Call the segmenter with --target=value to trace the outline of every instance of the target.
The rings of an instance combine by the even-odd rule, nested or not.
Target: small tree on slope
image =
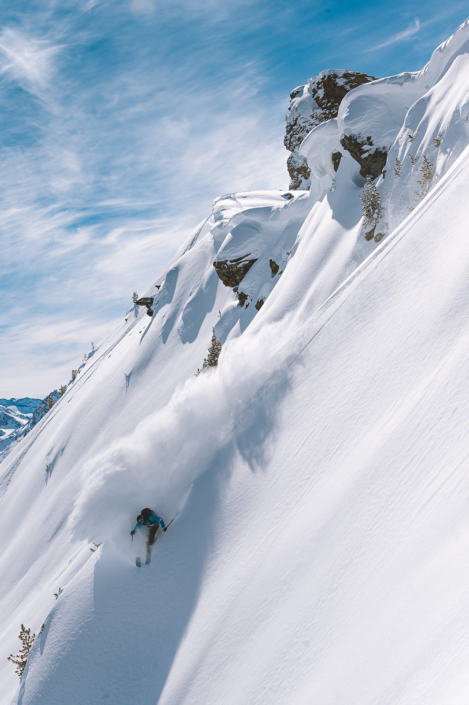
[[[218,340],[214,332],[214,328],[212,328],[212,337],[211,344],[208,350],[208,354],[204,361],[203,365],[202,370],[198,369],[196,374],[200,374],[201,371],[210,367],[216,367],[218,364],[218,359],[222,349],[222,344],[220,340]]]
[[[420,169],[422,175],[422,179],[417,181],[421,188],[421,192],[413,192],[422,199],[426,197],[430,191],[431,185],[433,178],[432,164],[424,154],[423,159],[423,163]]]
[[[36,637],[35,634],[30,635],[31,629],[25,629],[24,624],[21,624],[21,630],[18,638],[22,641],[22,647],[17,655],[10,654],[7,660],[8,660],[17,665],[16,671],[15,671],[19,678],[21,679],[26,665],[30,649]]]
[[[362,195],[360,196],[362,203],[362,209],[364,217],[364,222],[365,228],[370,228],[369,232],[366,233],[365,238],[370,240],[374,237],[374,233],[376,226],[381,218],[383,213],[383,209],[380,195],[372,178],[370,175],[367,179]]]

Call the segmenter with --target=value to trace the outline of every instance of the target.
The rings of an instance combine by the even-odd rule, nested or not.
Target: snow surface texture
[[[229,704],[464,705],[469,697],[469,526],[468,522],[469,348],[469,246],[467,241],[469,154],[460,131],[430,192],[379,245],[363,239],[360,199],[364,179],[354,158],[344,150],[334,185],[328,171],[312,180],[311,192],[263,192],[229,195],[215,201],[212,215],[200,225],[144,297],[151,307],[132,305],[119,326],[95,351],[64,395],[0,465],[0,632],[5,658],[0,660],[1,705],[94,705],[105,701],[123,705]],[[439,91],[439,99],[425,102],[426,119],[411,125],[419,145],[444,100],[449,109],[460,110],[449,76],[464,63],[469,45],[467,23],[434,56],[425,71],[363,86],[350,93],[337,125],[356,109],[352,97],[368,90],[366,105],[372,118],[373,96],[392,104],[403,91],[374,86],[410,86],[408,96],[425,74],[428,85],[403,112],[399,97],[393,114],[403,116],[392,145],[426,92]],[[137,568],[133,560],[144,551],[144,537],[129,538],[136,514],[148,505],[174,524],[155,543],[151,567]],[[16,652],[21,622],[38,634],[20,685],[7,655]],[[210,343],[213,328],[224,344],[218,368],[195,376]],[[316,131],[338,130],[332,121],[314,129],[304,142],[312,147]],[[402,175],[398,184],[407,184],[406,198],[412,198],[413,176]],[[445,124],[458,123],[452,114],[444,113]]]

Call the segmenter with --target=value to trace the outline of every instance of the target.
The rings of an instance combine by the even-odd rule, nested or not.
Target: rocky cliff
[[[311,78],[306,85],[295,88],[290,95],[291,100],[286,121],[286,133],[284,141],[285,146],[291,153],[287,162],[287,166],[291,180],[290,189],[309,189],[311,173],[304,155],[299,154],[299,148],[306,135],[316,126],[337,116],[340,105],[343,99],[352,89],[376,79],[372,76],[357,72],[351,72],[347,70],[328,70],[320,72],[319,76]]]

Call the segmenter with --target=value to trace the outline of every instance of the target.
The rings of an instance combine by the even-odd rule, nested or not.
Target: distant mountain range
[[[24,413],[33,413],[37,407],[38,407],[42,400],[34,398],[25,398],[17,399],[14,398],[10,399],[0,399],[0,406],[9,407],[15,406],[19,412]]]

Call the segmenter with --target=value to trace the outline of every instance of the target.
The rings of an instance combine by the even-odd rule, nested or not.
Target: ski
[[[141,566],[141,561],[140,557],[136,557],[136,566],[140,568]]]
[[[145,563],[146,565],[150,565],[151,559],[151,549],[149,548],[147,548],[147,554]]]

